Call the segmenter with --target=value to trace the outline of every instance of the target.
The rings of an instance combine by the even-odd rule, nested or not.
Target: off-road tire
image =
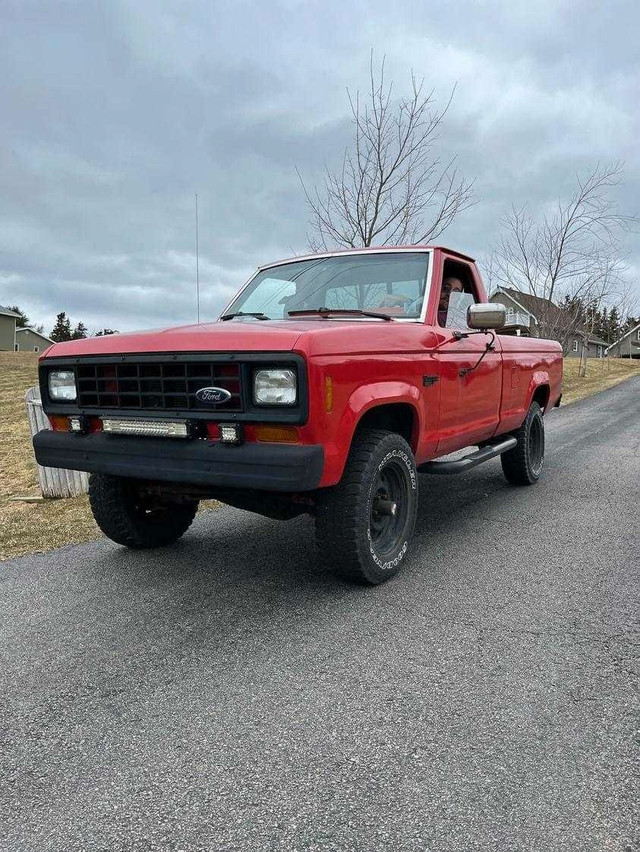
[[[117,543],[133,549],[157,548],[174,543],[187,531],[195,516],[199,502],[177,502],[154,508],[146,508],[138,496],[135,480],[103,474],[91,474],[89,481],[89,499],[93,515],[99,527],[106,536]]]
[[[418,500],[418,479],[414,457],[408,443],[397,434],[382,429],[363,429],[355,435],[341,481],[335,486],[318,494],[315,526],[317,543],[322,560],[329,569],[347,581],[375,586],[395,575],[406,561],[417,512]],[[376,509],[385,502],[385,492],[388,496],[387,503],[396,503],[396,514],[381,516]]]
[[[507,480],[514,485],[532,485],[539,479],[544,463],[544,448],[545,444],[544,429],[544,421],[541,408],[538,403],[533,402],[522,425],[513,435],[517,440],[516,447],[502,454],[501,459],[503,472]]]

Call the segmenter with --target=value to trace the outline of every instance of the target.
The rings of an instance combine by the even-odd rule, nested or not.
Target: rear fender
[[[550,389],[551,383],[549,373],[545,371],[535,371],[532,376],[530,381],[526,398],[527,400],[526,411],[528,411],[532,403],[536,390],[540,387],[545,386]],[[548,410],[548,399],[545,408],[545,414]]]

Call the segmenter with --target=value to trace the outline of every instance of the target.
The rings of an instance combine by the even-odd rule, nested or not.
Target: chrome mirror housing
[[[467,313],[467,324],[469,328],[478,330],[499,329],[505,325],[506,319],[506,310],[505,306],[499,303],[477,303],[469,306]]]

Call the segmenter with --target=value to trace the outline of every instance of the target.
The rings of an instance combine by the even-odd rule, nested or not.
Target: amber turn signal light
[[[296,428],[291,426],[255,426],[254,431],[255,439],[260,442],[298,443],[298,433]]]
[[[66,432],[70,431],[69,418],[65,416],[49,415],[49,419],[53,431],[61,431]]]
[[[331,376],[325,376],[325,391],[324,400],[325,410],[328,414],[332,412],[333,404],[333,385]]]

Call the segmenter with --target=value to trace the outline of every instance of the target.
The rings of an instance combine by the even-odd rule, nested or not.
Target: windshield
[[[226,314],[239,312],[264,314],[272,319],[286,318],[289,311],[325,308],[370,310],[400,318],[419,318],[422,309],[429,258],[429,253],[398,252],[394,253],[343,255],[292,262],[262,270],[228,308]]]

